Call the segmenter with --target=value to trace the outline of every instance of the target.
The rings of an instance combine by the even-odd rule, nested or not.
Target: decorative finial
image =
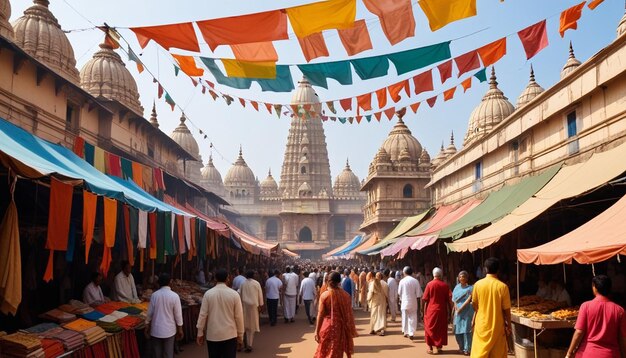
[[[49,7],[49,0],[34,0],[33,3],[46,7],[46,8]]]
[[[453,131],[451,132],[450,143],[452,145],[454,145],[454,135]]]
[[[530,70],[530,82],[535,82],[535,78],[533,66],[531,63]]]
[[[346,164],[345,168],[348,169],[350,169],[349,158],[346,159]]]
[[[490,88],[492,89],[496,89],[498,84],[496,75],[495,70],[495,66],[492,66],[491,73],[490,82],[489,80]]]
[[[269,168],[268,171],[268,177],[272,177],[271,170],[271,168]]]
[[[401,109],[397,111],[396,110],[396,114],[399,118],[399,123],[403,123],[403,118],[406,113],[406,107],[405,107]]]
[[[569,48],[569,58],[575,58],[572,42],[570,39]]]
[[[185,123],[186,119],[186,117],[184,113],[184,111],[181,115],[180,119],[181,125]]]
[[[208,161],[209,166],[215,166],[213,165],[212,152],[209,157],[209,163]]]
[[[239,152],[239,156],[242,157],[242,145],[240,144]]]
[[[151,112],[150,123],[156,128],[160,127],[159,126],[156,109],[155,101],[153,101],[152,114]]]
[[[444,151],[444,141],[442,140],[441,146],[440,150],[443,151]]]

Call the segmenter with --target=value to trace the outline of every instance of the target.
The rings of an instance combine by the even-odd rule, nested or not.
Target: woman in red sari
[[[443,280],[443,271],[436,267],[433,271],[433,280],[429,282],[426,286],[422,299],[424,303],[424,320],[425,340],[428,347],[427,354],[438,354],[443,345],[447,345],[448,333],[448,326],[452,305],[450,288]]]
[[[337,272],[332,272],[329,277],[328,282],[328,290],[321,295],[319,305],[318,316],[315,334],[315,339],[318,345],[314,358],[341,358],[345,352],[347,357],[351,357],[354,352],[354,347],[353,338],[358,335],[355,326],[351,303],[350,295],[340,287],[341,275]]]

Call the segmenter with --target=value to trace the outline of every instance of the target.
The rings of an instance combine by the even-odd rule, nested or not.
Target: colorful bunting
[[[262,91],[283,92],[291,92],[295,88],[290,69],[290,67],[286,65],[277,65],[276,68],[276,79],[254,79],[261,87]]]
[[[175,59],[179,65],[181,70],[189,76],[198,77],[202,76],[204,73],[203,69],[197,67],[194,57],[190,56],[186,56],[174,54],[172,55]]]
[[[339,101],[343,110],[347,112],[348,111],[352,110],[352,98],[344,98],[346,99],[342,99]]]
[[[339,29],[338,32],[340,39],[349,56],[353,56],[364,51],[369,50],[373,48],[367,26],[364,19],[362,19],[355,22],[353,27],[345,29]]]
[[[299,43],[305,58],[307,62],[320,57],[329,57],[329,52],[324,39],[322,32],[317,32],[303,38],[298,38]]]
[[[457,57],[454,60],[457,66],[459,72],[457,77],[461,77],[464,74],[470,71],[480,68],[480,61],[477,50],[473,50]]]
[[[433,64],[451,58],[450,45],[450,41],[437,44],[387,55],[388,59],[395,65],[398,75],[413,71]]]
[[[433,96],[435,97],[432,97],[428,99],[427,100],[428,105],[432,108],[433,108],[437,100],[437,96]]]
[[[276,66],[275,62],[250,62],[222,59],[227,74],[229,78],[243,78],[266,79],[276,79]]]
[[[394,115],[396,111],[394,107],[392,107],[385,110],[384,111],[385,114],[390,121],[392,120]]]
[[[474,78],[475,76],[481,83],[486,81],[487,80],[486,73],[486,68],[484,68],[474,74]]]
[[[381,77],[388,75],[389,65],[388,57],[380,56],[365,58],[351,60],[350,62],[358,76],[363,80]]]
[[[412,4],[411,0],[362,0],[368,10],[379,18],[383,32],[391,44],[394,45],[409,37],[413,37],[415,32],[415,21],[413,13]]]
[[[413,77],[414,87],[414,94],[418,95],[423,92],[431,91],[434,89],[433,85],[432,70],[430,70]]]
[[[255,110],[256,111],[258,112],[258,103],[255,101],[250,101],[250,103]]]
[[[330,101],[326,102],[326,104],[330,112],[333,112],[331,113],[335,114],[337,113],[335,108],[334,107],[334,103],[333,101]]]
[[[382,112],[377,112],[375,113],[374,114],[374,115],[378,122],[380,122],[382,114]]]
[[[411,110],[412,108],[413,113],[417,113],[417,111],[421,103],[422,102],[417,102],[410,105]]]
[[[365,115],[365,117],[367,121],[367,122],[371,122],[372,116],[373,115]]]
[[[272,112],[272,104],[268,103],[265,103],[265,106],[269,114],[273,113]]]
[[[506,37],[502,38],[484,46],[478,49],[477,50],[483,63],[483,67],[488,67],[495,63],[500,59],[507,53],[506,43]]]
[[[409,82],[408,80],[404,80],[404,81],[399,82],[388,87],[388,89],[391,99],[396,103],[401,99],[400,95],[400,91],[404,89],[404,90],[408,97],[410,94]]]
[[[593,0],[589,2],[588,7],[589,9],[593,10],[598,6],[603,3],[604,0]]]
[[[353,27],[356,15],[356,0],[329,0],[290,8],[285,9],[288,17],[289,17],[290,23],[297,37],[302,38],[321,31],[331,29],[345,29]]]
[[[327,78],[331,78],[337,80],[340,84],[347,85],[352,84],[352,72],[350,68],[350,63],[347,61],[337,61],[339,62],[334,62],[314,64],[298,65],[300,70],[313,85],[328,88]]]
[[[444,84],[447,79],[451,78],[452,74],[452,60],[449,60],[437,66],[438,70],[440,74],[441,83]]]
[[[382,88],[376,91],[376,95],[379,109],[380,108],[384,108],[386,106],[387,100],[387,88],[385,87]]]
[[[274,104],[275,113],[276,113],[278,117],[279,119],[281,115],[282,105],[280,104]]]
[[[246,103],[244,99],[240,98],[239,97],[239,101],[242,107],[244,108],[246,107]]]
[[[287,25],[287,17],[284,11],[279,10],[265,12],[203,21],[198,21],[197,24],[203,37],[213,52],[220,45],[228,45],[247,44],[261,42],[269,42],[277,40],[288,40]]]
[[[178,75],[180,71],[180,68],[178,66],[174,65],[174,68],[175,76],[179,76]]]
[[[141,48],[145,48],[151,39],[167,50],[174,48],[196,52],[200,52],[200,50],[193,26],[191,22],[177,24],[146,27],[140,27],[130,28],[136,35]]]
[[[239,44],[235,44],[230,46],[233,52],[236,59],[241,61],[262,62],[274,62],[278,61],[278,55],[272,42],[254,42],[256,43]]]
[[[444,92],[444,101],[447,101],[453,98],[457,87],[454,87],[445,91]]]
[[[175,105],[176,105],[174,101],[170,96],[169,93],[165,92],[165,99],[166,103],[170,105],[172,111],[174,111]]]
[[[144,67],[141,61],[132,49],[131,49],[129,45],[127,49],[128,57],[129,61],[132,61],[136,63],[137,69],[139,73],[142,73],[144,71]]]
[[[548,38],[546,28],[546,20],[543,20],[522,30],[518,32],[518,36],[521,41],[525,51],[527,59],[529,59],[533,57],[539,52],[543,49],[548,46]]]
[[[358,108],[365,110],[365,111],[372,110],[371,100],[372,98],[372,93],[369,93],[358,96],[357,97],[357,102]]]
[[[582,14],[582,10],[586,2],[586,0],[579,4],[571,7],[562,12],[560,16],[560,20],[559,33],[561,37],[564,37],[565,30],[572,29],[574,30],[577,29],[577,22],[580,18]]]
[[[450,23],[466,18],[476,16],[476,0],[448,0],[444,1],[438,0],[421,0],[418,2],[429,21],[431,31],[435,31],[445,26]]]
[[[461,84],[464,90],[464,94],[469,88],[471,88],[472,81],[472,77],[468,77],[468,78],[464,80]]]
[[[204,64],[209,70],[216,79],[218,83],[234,88],[239,89],[249,89],[251,85],[251,81],[249,79],[241,78],[230,78],[225,76],[222,72],[217,66],[214,59],[203,57],[199,57]]]

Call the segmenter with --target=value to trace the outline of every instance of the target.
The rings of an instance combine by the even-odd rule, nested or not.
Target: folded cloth
[[[101,327],[97,326],[90,328],[82,332],[81,332],[85,337],[85,339],[88,345],[92,345],[106,338],[106,332]]]
[[[118,318],[110,314],[109,314],[105,316],[104,316],[97,320],[99,322],[105,322],[109,323],[114,322],[118,320]]]
[[[0,338],[0,347],[3,347],[2,351],[6,353],[8,352],[7,347],[17,350],[31,352],[41,347],[41,341],[35,336],[27,333],[17,332],[17,333],[6,335]]]
[[[38,324],[29,328],[21,330],[20,331],[27,333],[33,333],[40,334],[52,329],[59,327],[59,325],[55,323],[53,323],[47,322],[49,323],[44,323]]]
[[[60,341],[52,339],[42,339],[42,346],[46,358],[55,358],[65,353],[65,350],[62,343]]]
[[[46,312],[40,316],[41,318],[50,320],[54,321],[58,323],[63,323],[75,320],[76,319],[76,315],[69,313],[63,311],[58,309],[53,309],[47,312]]]
[[[64,324],[64,328],[75,331],[80,332],[92,327],[96,327],[96,323],[82,318],[77,319],[77,320]]]
[[[111,312],[110,315],[119,319],[124,317],[128,316],[128,313],[117,311],[113,311],[115,312]]]
[[[145,311],[136,306],[129,306],[127,307],[126,307],[118,309],[119,312],[124,312],[130,315],[138,315]]]
[[[130,330],[135,328],[144,323],[144,319],[140,317],[134,316],[128,316],[117,320],[116,323],[117,324],[121,327],[126,330]]]
[[[38,334],[39,337],[42,338],[48,338],[55,339],[57,335],[64,331],[66,331],[65,329],[59,326],[52,328],[44,332]]]
[[[100,321],[96,321],[97,325],[104,329],[107,333],[117,333],[123,331],[123,329],[118,325],[114,322],[105,322],[98,320]]]
[[[82,314],[81,313],[81,317],[90,321],[95,321],[105,316],[104,314],[98,311],[94,310],[94,311],[88,313]]]
[[[65,349],[69,351],[77,349],[82,348],[84,344],[84,336],[76,331],[68,330],[64,330],[55,335],[54,338],[61,341],[64,345]]]
[[[131,304],[124,302],[111,301],[97,306],[96,310],[101,312],[105,314],[108,314],[121,308],[127,307]]]

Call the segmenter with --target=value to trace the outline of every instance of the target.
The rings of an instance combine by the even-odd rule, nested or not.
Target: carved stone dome
[[[14,33],[14,42],[26,52],[37,59],[68,80],[76,84],[79,84],[79,74],[76,68],[76,62],[73,49],[66,35],[61,28],[58,21],[48,8],[49,0],[34,0],[34,5],[24,11],[24,15],[16,20],[13,25]]]
[[[617,30],[617,37],[619,37],[625,33],[626,33],[626,10],[618,25]]]
[[[418,140],[412,135],[410,131],[401,118],[399,118],[398,122],[391,131],[382,146],[389,155],[391,160],[395,162],[400,159],[400,155],[405,148],[408,152],[410,158],[416,160],[421,154],[422,150],[422,146]]]
[[[432,159],[431,163],[433,166],[437,166],[443,162],[445,160],[446,156],[444,147],[443,142],[442,142],[439,153]]]
[[[201,160],[198,143],[197,142],[188,128],[185,123],[186,119],[185,115],[183,114],[180,119],[180,124],[175,128],[170,137],[197,160]]]
[[[336,197],[354,197],[359,196],[360,186],[360,182],[358,178],[351,169],[348,161],[346,161],[346,165],[340,174],[336,177],[335,182],[333,188],[333,192]]]
[[[455,134],[451,133],[450,142],[449,146],[446,148],[444,152],[446,156],[450,156],[456,153],[457,152],[457,148],[455,147],[454,140],[454,135]]]
[[[0,0],[0,35],[11,41],[15,40],[14,39],[14,31],[12,26],[9,21],[11,14],[11,6],[9,0]]]
[[[298,82],[298,86],[295,91],[292,97],[291,104],[296,105],[312,105],[312,110],[314,110],[318,115],[321,114],[321,103],[319,98],[315,91],[312,87],[309,81],[304,76],[301,81]]]
[[[570,40],[569,51],[569,55],[568,59],[561,72],[561,78],[563,78],[573,71],[582,64],[581,63],[576,57],[575,58],[573,47],[571,42]]]
[[[211,155],[207,164],[201,169],[202,180],[206,183],[209,188],[223,188],[223,183],[221,175],[218,170],[214,165]]]
[[[242,150],[240,149],[238,158],[234,164],[229,170],[224,178],[224,185],[231,187],[252,187],[258,185],[254,174],[247,164],[243,158],[242,154]]]
[[[425,164],[430,165],[431,163],[431,159],[429,154],[425,148],[423,148],[422,153],[420,156],[419,161],[419,163],[420,165]]]
[[[268,195],[277,194],[278,190],[278,185],[274,178],[272,177],[271,170],[269,171],[268,172],[268,176],[261,182],[260,187],[261,191],[261,195]]]
[[[490,88],[483,97],[481,103],[475,108],[470,117],[469,121],[468,130],[464,142],[464,146],[466,146],[487,133],[494,127],[514,112],[514,107],[504,95],[502,91],[498,88],[498,83],[493,66],[489,84]]]
[[[391,163],[391,159],[389,155],[385,149],[383,148],[385,147],[380,147],[374,159],[374,163],[378,164],[381,163]]]
[[[139,94],[136,82],[126,67],[120,56],[109,45],[102,43],[100,48],[86,64],[82,68],[80,72],[80,86],[92,95],[96,97],[102,97],[113,101],[117,101],[139,115],[143,116],[143,109],[139,100]]]
[[[519,108],[530,102],[533,99],[545,90],[535,81],[534,71],[532,65],[531,66],[530,79],[528,85],[520,95],[515,108]]]

